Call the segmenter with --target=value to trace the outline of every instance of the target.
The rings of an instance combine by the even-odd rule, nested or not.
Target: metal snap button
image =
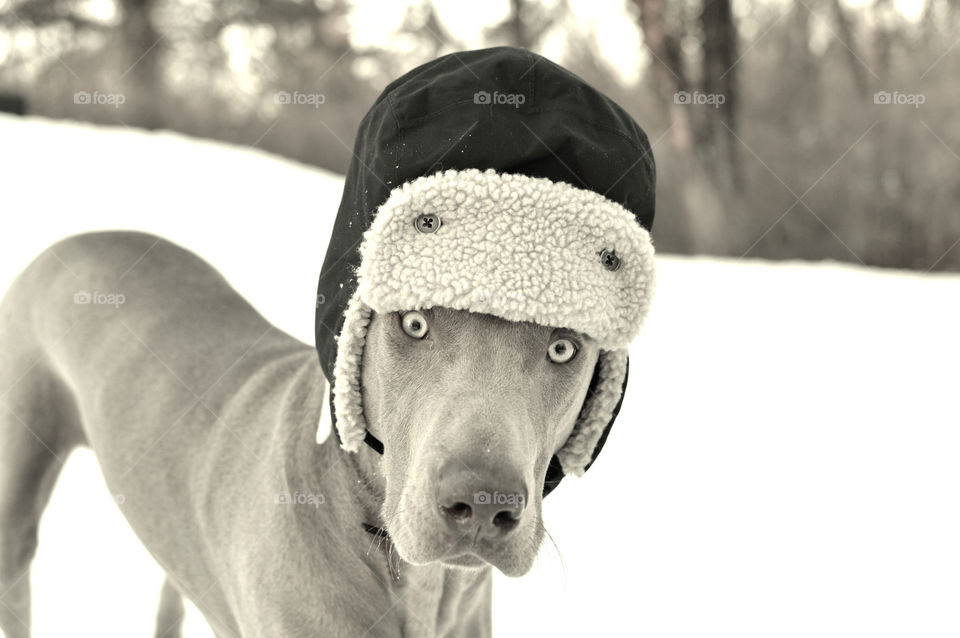
[[[613,251],[605,249],[600,253],[600,261],[607,270],[612,271],[617,271],[621,265],[621,258]]]
[[[427,234],[436,232],[441,226],[442,222],[439,216],[434,214],[421,214],[415,220],[414,224],[418,232]]]

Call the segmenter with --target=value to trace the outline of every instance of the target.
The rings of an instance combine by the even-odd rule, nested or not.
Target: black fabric
[[[376,452],[382,456],[384,452],[384,447],[381,441],[378,439],[368,431],[365,434],[364,443],[374,450]]]
[[[602,449],[605,443],[614,422],[621,408],[625,392],[629,369],[629,357],[626,364],[623,382],[619,399],[612,412],[611,420],[607,424],[592,453],[591,461],[585,466],[584,471],[590,468]],[[555,454],[551,459],[546,473],[542,497],[546,496],[558,487],[564,476],[561,463]],[[593,396],[599,383],[599,372],[600,368],[599,363],[594,370],[588,390],[587,397]]]
[[[563,469],[558,457],[555,454],[551,459],[546,473],[542,495],[544,497],[553,491],[560,483],[564,476]]]
[[[585,466],[584,471],[588,470],[592,466],[603,447],[607,439],[613,424],[620,411],[625,394],[629,372],[629,357],[626,363],[623,382],[621,388],[621,392],[620,397],[612,412],[611,420],[606,426],[593,451],[591,461]]]
[[[647,137],[637,123],[618,105],[571,72],[542,57],[522,49],[499,47],[445,55],[412,70],[387,86],[361,121],[338,212],[319,279],[315,328],[317,349],[324,375],[332,385],[339,333],[348,301],[356,288],[355,271],[359,264],[359,245],[377,210],[397,185],[443,170],[474,168],[544,177],[600,193],[630,210],[645,229],[652,229],[655,197],[655,164]],[[335,427],[337,414],[330,412]]]

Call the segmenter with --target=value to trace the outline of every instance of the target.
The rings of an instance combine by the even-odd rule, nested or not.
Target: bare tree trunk
[[[664,182],[674,184],[684,208],[684,214],[690,239],[690,251],[697,253],[726,254],[728,235],[723,207],[723,199],[710,174],[695,153],[690,101],[677,97],[689,88],[683,68],[679,39],[668,31],[664,18],[664,0],[634,0],[639,10],[641,28],[646,46],[653,57],[649,71],[659,103],[669,127],[667,137],[671,150],[663,155],[667,161],[659,173],[670,176]]]
[[[737,31],[733,18],[730,0],[705,0],[701,14],[701,24],[704,36],[702,71],[702,85],[705,93],[724,96],[718,108],[708,109],[705,128],[716,151],[713,155],[717,161],[718,176],[727,195],[726,200],[731,201],[742,188],[742,173],[739,168],[739,143],[735,137],[738,126],[736,115],[739,95],[737,83],[738,72],[737,61]]]
[[[844,49],[848,62],[849,67],[859,94],[861,98],[867,98],[869,91],[869,85],[867,75],[867,70],[862,60],[862,56],[858,55],[856,43],[854,39],[850,22],[840,4],[840,0],[831,0],[831,5],[840,38],[844,45]]]
[[[664,0],[634,0],[640,11],[640,20],[644,43],[653,57],[650,70],[655,92],[666,113],[669,126],[671,144],[679,150],[686,151],[690,150],[693,140],[693,132],[686,104],[679,104],[674,97],[679,91],[686,91],[689,87],[685,77],[679,42],[679,38],[668,33],[663,19]]]
[[[151,129],[163,128],[167,123],[163,111],[162,101],[164,93],[162,84],[161,53],[165,48],[162,36],[155,30],[151,14],[154,0],[123,0],[121,4],[124,16],[121,31],[122,46],[124,50],[123,64],[126,68],[120,70],[126,98],[122,116],[126,124]]]
[[[540,0],[509,0],[510,11],[506,19],[493,27],[486,30],[488,39],[497,42],[502,42],[508,45],[532,50],[536,48],[543,36],[558,20],[562,20],[568,14],[569,8],[566,0],[560,0],[549,10],[544,9]]]
[[[505,31],[513,42],[515,46],[528,49],[533,45],[524,15],[525,0],[510,0],[510,14],[503,26]]]
[[[432,44],[432,57],[436,57],[440,55],[443,49],[455,43],[455,39],[446,29],[440,21],[435,8],[431,2],[427,8],[428,13],[424,28],[431,37],[429,39]]]

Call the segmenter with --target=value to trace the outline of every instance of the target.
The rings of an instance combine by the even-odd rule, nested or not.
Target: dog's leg
[[[7,638],[27,638],[30,634],[30,565],[36,551],[39,520],[48,501],[57,477],[71,449],[80,442],[75,430],[76,412],[66,389],[42,362],[31,364],[15,344],[4,338],[0,328],[0,625]]]
[[[179,591],[167,577],[162,588],[155,629],[155,638],[180,638],[185,613],[182,596]]]

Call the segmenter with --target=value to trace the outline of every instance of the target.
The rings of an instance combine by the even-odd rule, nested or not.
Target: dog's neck
[[[375,586],[385,588],[394,607],[380,623],[401,622],[404,635],[445,636],[482,636],[490,634],[490,600],[492,576],[491,568],[472,570],[445,567],[438,564],[419,566],[407,563],[400,558],[387,535],[380,536],[368,533],[363,524],[382,529],[384,524],[380,515],[384,500],[385,480],[381,469],[382,457],[365,445],[356,453],[343,451],[332,433],[323,444],[315,443],[315,431],[320,406],[327,397],[319,396],[324,386],[323,377],[315,360],[298,375],[296,383],[302,386],[290,396],[310,396],[298,407],[291,404],[286,407],[294,412],[284,425],[284,473],[288,493],[304,493],[314,488],[325,495],[325,506],[334,508],[333,517],[342,527],[351,547],[358,548],[371,570],[370,578]],[[317,536],[309,527],[316,518],[302,517],[301,534]],[[386,610],[373,610],[375,619]]]
[[[387,533],[384,529],[380,534],[370,535],[371,554],[377,554],[386,562],[392,588],[403,617],[404,635],[442,636],[482,636],[490,634],[490,602],[492,577],[491,568],[472,570],[445,567],[438,564],[419,566],[404,562],[396,552]],[[383,530],[383,522],[380,516],[384,497],[384,481],[381,469],[382,457],[368,446],[362,446],[358,453],[346,452],[337,446],[336,450],[343,461],[342,466],[350,482],[356,485],[358,509],[367,525]]]

